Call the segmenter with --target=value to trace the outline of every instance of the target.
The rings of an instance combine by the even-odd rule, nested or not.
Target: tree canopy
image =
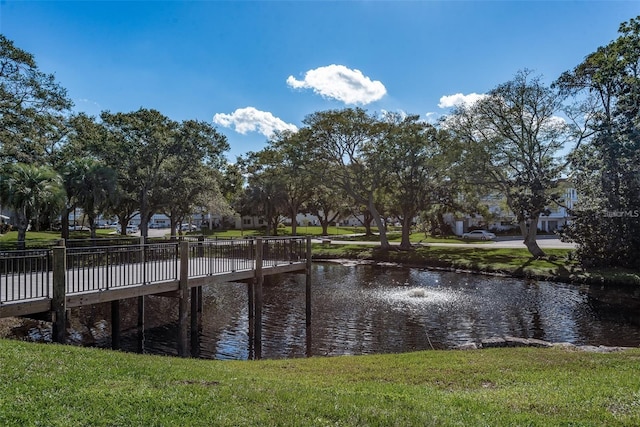
[[[538,245],[536,239],[538,219],[554,204],[560,201],[561,195],[556,190],[559,181],[562,177],[565,165],[558,153],[566,145],[577,144],[581,136],[576,128],[558,116],[562,110],[561,96],[554,90],[544,85],[539,77],[532,77],[530,71],[521,71],[510,81],[498,86],[472,105],[460,105],[445,123],[445,127],[451,131],[462,147],[462,167],[468,171],[468,178],[472,183],[503,195],[510,209],[515,215],[527,248],[536,258],[545,255]]]
[[[578,255],[585,265],[640,267],[640,16],[620,25],[618,38],[587,56],[584,61],[573,69],[562,74],[555,84],[565,93],[575,96],[593,120],[590,125],[593,135],[588,144],[572,153],[572,179],[579,191],[579,202],[571,211],[573,221],[565,231],[565,237],[579,244]]]
[[[52,75],[40,71],[33,56],[0,34],[0,203],[15,210],[20,240],[31,225],[37,228],[44,217],[62,216],[63,236],[68,236],[68,213],[77,206],[83,209],[94,233],[97,215],[116,215],[124,227],[134,215],[140,214],[142,236],[147,236],[147,223],[155,212],[168,214],[172,226],[207,211],[231,216],[232,207],[241,214],[256,215],[267,221],[269,232],[276,235],[281,218],[288,217],[296,234],[296,216],[301,213],[314,213],[326,232],[329,223],[343,219],[349,210],[377,225],[382,249],[390,247],[386,229],[390,218],[402,221],[402,249],[410,249],[409,231],[418,216],[435,215],[440,223],[445,212],[471,214],[478,201],[498,194],[515,217],[528,250],[536,257],[545,256],[537,243],[537,226],[552,206],[564,206],[561,183],[577,188],[579,203],[570,207],[571,221],[563,231],[564,238],[578,243],[578,255],[585,265],[640,267],[640,16],[620,24],[618,39],[594,51],[573,69],[563,73],[551,87],[529,70],[521,71],[471,104],[459,105],[438,124],[430,124],[411,114],[370,113],[358,107],[308,113],[299,131],[279,133],[270,138],[265,149],[245,155],[235,164],[226,163],[227,139],[210,124],[196,120],[174,121],[157,110],[144,108],[131,112],[102,112],[99,118],[70,113],[71,101]]]
[[[0,162],[48,163],[54,149],[64,136],[66,114],[72,105],[65,89],[56,82],[54,76],[40,71],[32,55],[14,46],[13,42],[0,33]]]

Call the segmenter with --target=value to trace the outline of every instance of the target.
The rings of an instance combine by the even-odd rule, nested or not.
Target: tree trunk
[[[373,233],[371,227],[371,223],[373,219],[374,218],[367,218],[363,223],[363,225],[365,229],[365,236],[369,237],[373,235]]]
[[[322,235],[327,237],[328,233],[328,229],[329,225],[333,220],[337,220],[339,214],[337,211],[332,217],[328,212],[331,212],[332,209],[330,207],[324,206],[322,210],[315,210],[312,212],[318,219],[322,228]]]
[[[170,216],[170,238],[171,240],[175,240],[176,238],[177,220],[173,217],[175,216]]]
[[[125,235],[126,237],[126,228],[129,222],[130,217],[128,216],[124,216],[122,217],[117,215],[118,221],[120,225],[120,236],[124,237]],[[127,221],[122,221],[125,220]]]
[[[537,236],[537,224],[539,216],[540,215],[536,215],[531,221],[530,225],[528,228],[526,221],[520,221],[519,225],[521,230],[521,233],[524,239],[524,243],[531,254],[535,258],[541,258],[546,256],[545,252],[538,246],[536,238]]]
[[[17,219],[16,217],[18,230],[17,237],[17,250],[24,250],[26,247],[26,229],[27,231],[29,221],[23,207],[22,211],[21,209],[16,212]]]
[[[90,237],[91,239],[95,239],[97,238],[96,231],[95,216],[91,215],[87,215],[90,231]]]
[[[329,221],[327,220],[319,219],[321,224],[322,230],[322,234],[323,236],[327,236],[328,235],[328,231]]]
[[[298,207],[296,205],[296,209],[292,209],[291,212],[291,219],[292,235],[295,236],[297,235],[297,223],[296,219]]]
[[[390,245],[387,238],[385,224],[384,224],[380,215],[376,209],[374,205],[373,199],[371,196],[369,199],[368,208],[372,215],[375,221],[379,231],[380,241],[380,245],[381,249],[386,250],[390,249]]]
[[[402,238],[400,248],[402,250],[409,250],[412,248],[410,240],[411,222],[413,215],[408,214],[403,217],[402,222]]]
[[[371,228],[371,224],[373,220],[373,217],[369,211],[367,211],[363,213],[363,219],[362,223],[365,229],[365,234],[368,238],[369,237],[373,235]]]
[[[65,240],[69,238],[69,214],[71,210],[72,209],[66,206],[65,206],[62,211],[61,220],[61,238],[65,239]]]
[[[148,206],[148,197],[147,193],[146,188],[142,190],[141,197],[140,222],[140,229],[141,235],[146,241],[148,237],[148,220],[150,216]]]

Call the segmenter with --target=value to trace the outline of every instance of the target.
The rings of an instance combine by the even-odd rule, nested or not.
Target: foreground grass
[[[8,426],[48,425],[53,426],[85,425],[170,426],[341,426],[558,425],[640,425],[640,349],[608,354],[597,354],[557,349],[490,349],[478,351],[435,351],[393,355],[321,358],[269,361],[211,361],[137,355],[67,346],[37,344],[0,340],[0,424]]]

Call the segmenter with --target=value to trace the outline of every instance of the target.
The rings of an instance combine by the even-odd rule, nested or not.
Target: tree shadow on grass
[[[531,257],[513,272],[514,275],[523,276],[530,276],[535,274],[537,270],[543,273],[551,279],[569,279],[573,274],[573,269],[569,270],[567,267],[566,262],[557,258],[557,257],[552,256],[550,257],[545,257],[541,258]],[[555,268],[536,267],[533,263],[537,261],[545,262],[554,266]],[[530,266],[531,271],[524,271]]]
[[[525,271],[526,268],[531,266],[532,262],[536,260],[536,258],[534,257],[530,257],[527,261],[516,269],[513,273],[515,275],[522,276],[526,276]]]
[[[569,278],[574,274],[574,270],[571,266],[571,270],[567,269],[565,263],[557,261],[548,261],[555,266],[556,266],[556,270],[549,270],[549,273],[557,277],[564,278]]]
[[[538,258],[526,255],[520,251],[512,251],[472,248],[447,248],[427,246],[421,246],[409,251],[388,250],[379,248],[371,248],[372,259],[382,262],[394,262],[429,267],[444,267],[460,269],[466,269],[489,272],[501,272],[517,277],[530,277],[537,276],[543,278],[568,280],[575,274],[572,267],[567,265],[567,260],[553,255],[548,257]]]

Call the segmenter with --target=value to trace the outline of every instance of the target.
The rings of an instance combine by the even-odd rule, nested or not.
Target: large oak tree
[[[324,183],[341,189],[358,204],[365,205],[368,211],[372,214],[380,235],[380,244],[382,249],[389,249],[390,245],[386,233],[386,224],[377,207],[377,197],[384,193],[379,191],[385,186],[388,178],[384,162],[372,161],[381,145],[384,134],[378,119],[368,114],[365,110],[348,108],[341,110],[331,110],[313,113],[307,116],[304,121],[306,128],[307,142],[310,146],[312,154],[308,160],[327,165],[324,169],[331,172],[331,176],[322,177]]]
[[[577,129],[558,116],[563,110],[562,98],[557,92],[543,84],[540,77],[533,77],[529,71],[521,71],[510,81],[498,86],[474,104],[457,106],[453,115],[446,120],[445,125],[461,143],[463,167],[469,180],[474,184],[501,194],[518,222],[525,245],[533,256],[540,257],[546,255],[537,243],[537,225],[540,218],[552,206],[561,201],[561,194],[557,190],[557,184],[562,177],[566,163],[560,158],[560,149],[581,139]]]

